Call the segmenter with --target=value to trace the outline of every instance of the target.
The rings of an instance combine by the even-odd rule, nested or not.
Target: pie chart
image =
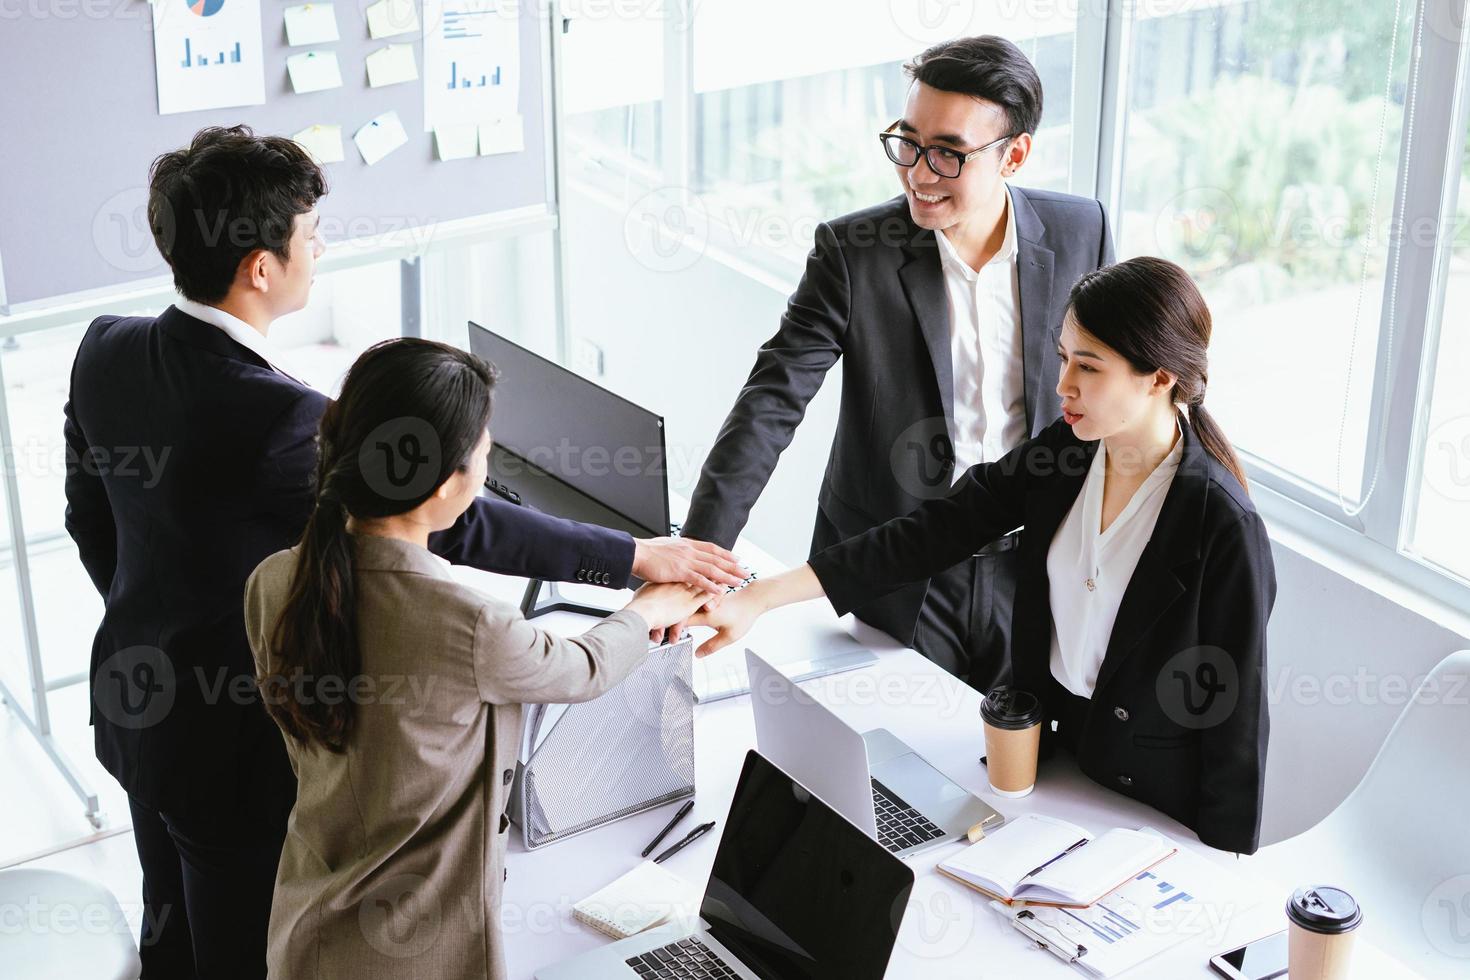
[[[184,0],[192,13],[204,17],[212,16],[220,11],[224,4],[224,0]]]

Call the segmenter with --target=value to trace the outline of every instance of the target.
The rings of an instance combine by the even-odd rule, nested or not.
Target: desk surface
[[[859,731],[884,726],[953,779],[1009,817],[1034,811],[1070,820],[1095,833],[1115,826],[1156,828],[1187,848],[1233,871],[1259,901],[1244,909],[1232,904],[1206,909],[1198,933],[1127,975],[1140,978],[1216,978],[1206,963],[1210,956],[1285,927],[1284,907],[1291,886],[1262,877],[1270,872],[1253,863],[1248,873],[1234,855],[1203,846],[1192,832],[1159,812],[1091,782],[1064,756],[1042,766],[1035,793],[1016,801],[991,794],[979,757],[984,753],[977,692],[915,652],[849,616],[839,621],[826,603],[812,602],[779,610],[764,617],[745,640],[696,665],[696,671],[743,672],[743,648],[755,649],[777,664],[806,659],[814,646],[830,646],[835,632],[846,631],[879,657],[875,665],[802,684]],[[673,815],[672,804],[528,853],[513,827],[510,836],[502,925],[510,977],[529,980],[536,970],[609,941],[572,917],[572,905],[638,864],[641,850]],[[934,865],[960,852],[962,843],[924,851],[908,861],[917,879],[886,976],[897,978],[1073,978],[1083,975],[1025,939],[989,908],[984,897],[938,874]],[[756,744],[749,695],[695,707],[697,804],[682,829],[714,819],[717,829],[664,863],[701,892],[709,873],[744,754]],[[1413,977],[1372,945],[1371,923],[1366,921],[1354,960],[1355,978]],[[519,601],[520,581],[457,568],[464,582],[511,601]],[[589,627],[587,618],[559,612],[537,620],[540,627],[571,635]],[[741,556],[763,576],[781,568],[766,556],[742,545]],[[629,595],[589,589],[575,594],[614,607]]]

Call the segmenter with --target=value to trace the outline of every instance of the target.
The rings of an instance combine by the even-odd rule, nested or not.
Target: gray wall
[[[1269,634],[1272,731],[1262,840],[1269,843],[1303,832],[1332,810],[1360,780],[1420,677],[1448,653],[1470,646],[1469,641],[1279,542],[1273,541],[1279,592]],[[685,494],[692,488],[699,465],[748,371],[757,347],[775,331],[787,294],[706,255],[681,272],[655,272],[638,263],[623,242],[623,211],[575,191],[567,202],[572,326],[575,334],[592,340],[606,352],[606,385],[665,414],[669,421],[672,486]],[[834,370],[753,514],[747,533],[750,539],[788,565],[805,560],[817,492],[833,430],[840,380]],[[693,460],[693,469],[680,473],[678,452]]]

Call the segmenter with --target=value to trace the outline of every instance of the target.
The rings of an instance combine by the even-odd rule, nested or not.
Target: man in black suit
[[[812,554],[944,495],[971,464],[995,460],[1058,417],[1056,346],[1068,289],[1081,275],[1114,260],[1107,219],[1096,200],[1008,185],[1029,156],[1042,108],[1041,84],[1034,68],[1014,44],[992,35],[936,44],[906,67],[912,81],[902,116],[880,137],[902,185],[903,196],[819,225],[805,271],[775,336],[765,344],[703,467],[683,529],[690,535],[729,546],[735,540],[828,370],[841,359],[843,384],[838,424],[818,502]],[[1017,538],[1011,534],[946,573],[865,605],[855,613],[984,691],[1006,679]]]
[[[152,172],[148,215],[182,298],[157,318],[102,316],[91,325],[75,357],[64,427],[68,454],[66,526],[106,607],[90,658],[96,756],[127,790],[144,884],[143,962],[145,979],[263,977],[270,895],[296,783],[278,730],[260,705],[243,620],[243,584],[261,559],[298,541],[312,507],[318,423],[329,399],[272,366],[264,339],[274,318],[304,307],[321,245],[315,203],[327,191],[322,173],[299,145],[239,128],[202,130],[187,148],[159,157]],[[479,500],[455,527],[430,539],[435,552],[454,562],[503,573],[624,587],[631,574],[650,581],[690,581],[715,592],[742,580],[738,561],[723,549],[688,539],[635,541],[625,534],[553,518],[492,498]],[[427,692],[381,690],[374,697],[427,697]]]

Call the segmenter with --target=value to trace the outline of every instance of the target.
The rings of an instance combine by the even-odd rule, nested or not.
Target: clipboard
[[[1038,920],[1029,909],[1024,909],[1012,915],[1002,906],[1012,926],[1041,948],[1048,950],[1068,965],[1074,965],[1087,956],[1088,951],[1085,946],[1071,942],[1064,937],[1054,928]]]

